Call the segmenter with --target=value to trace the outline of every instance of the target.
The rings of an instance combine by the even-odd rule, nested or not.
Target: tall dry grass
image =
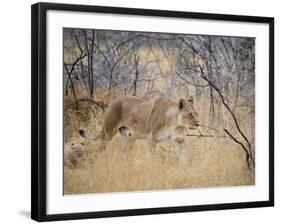
[[[173,143],[169,142],[165,142],[157,145],[157,149],[153,154],[148,150],[146,140],[137,140],[130,152],[126,152],[122,151],[121,142],[121,137],[117,134],[108,144],[105,150],[101,151],[99,142],[92,142],[79,137],[78,130],[83,128],[93,135],[100,131],[103,119],[103,113],[101,109],[93,105],[85,103],[80,105],[79,110],[72,108],[66,111],[64,115],[64,127],[65,145],[84,142],[84,159],[80,161],[80,166],[75,168],[64,166],[64,194],[76,194],[110,192],[139,191],[149,190],[172,189],[207,187],[251,185],[255,183],[255,176],[248,169],[244,153],[238,145],[229,139],[212,137],[208,138],[196,137],[187,137],[186,141],[188,146],[183,155],[185,155],[189,149],[193,157],[190,163],[183,159],[178,159],[173,150]],[[208,99],[203,98],[199,101],[195,101],[195,106],[199,114],[199,120],[204,124],[220,131],[225,126],[235,133],[235,128],[232,127],[233,122],[228,114],[221,108],[221,114],[214,118],[210,117],[207,112]],[[241,125],[242,129],[251,140],[254,141],[253,116],[247,109],[240,108],[236,113]],[[119,94],[113,93],[101,93],[97,95],[104,102],[109,103]],[[200,132],[221,135],[222,133],[214,133],[213,130],[201,128]],[[71,99],[65,98],[65,102],[71,101]]]

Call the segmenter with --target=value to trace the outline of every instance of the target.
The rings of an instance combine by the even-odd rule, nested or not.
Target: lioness
[[[105,113],[103,128],[99,136],[91,137],[86,134],[84,130],[78,130],[81,136],[91,140],[96,140],[100,139],[105,141],[109,141],[119,131],[122,137],[125,146],[130,147],[136,139],[147,139],[149,147],[152,152],[155,148],[157,143],[167,140],[172,140],[177,144],[178,153],[184,145],[185,137],[187,133],[186,129],[196,129],[199,125],[197,118],[197,113],[195,112],[193,98],[186,99],[175,100],[165,97],[160,98],[156,100],[147,101],[138,97],[132,96],[123,96],[116,99],[110,104]]]

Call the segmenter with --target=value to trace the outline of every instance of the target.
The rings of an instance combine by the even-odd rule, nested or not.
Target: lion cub
[[[80,167],[80,164],[83,159],[85,150],[84,143],[69,143],[65,145],[64,150],[64,165],[68,166],[70,168]]]

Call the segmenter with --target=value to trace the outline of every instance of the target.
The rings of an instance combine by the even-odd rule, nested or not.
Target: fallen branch
[[[200,127],[207,128],[212,130],[216,132],[220,132],[220,131],[216,129],[209,126],[208,126],[201,124],[200,123]],[[201,134],[199,130],[200,129],[197,129],[200,134]]]
[[[224,138],[228,138],[227,136],[223,135],[214,135],[209,133],[207,134],[202,134],[199,129],[199,128],[195,130],[200,134],[188,134],[185,136],[198,137],[215,137]],[[208,128],[218,133],[220,133],[220,131],[211,127],[203,125],[200,125],[200,127]],[[186,130],[187,132],[187,129]]]
[[[194,137],[212,137],[225,138],[229,138],[227,136],[219,135],[212,135],[198,134],[200,135],[192,134],[188,134],[185,136]]]

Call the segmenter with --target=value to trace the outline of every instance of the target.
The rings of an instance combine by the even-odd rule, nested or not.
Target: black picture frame
[[[32,96],[31,115],[32,125],[32,135],[31,174],[32,178],[31,183],[31,218],[38,221],[71,220],[78,219],[95,218],[154,214],[186,212],[229,209],[248,208],[274,206],[274,18],[266,17],[262,17],[201,13],[143,9],[96,6],[65,4],[43,3],[32,4],[31,22],[32,30],[31,29],[32,43],[31,50]],[[269,108],[269,200],[265,201],[201,205],[189,206],[166,207],[107,211],[61,214],[46,214],[46,130],[47,126],[46,117],[46,61],[46,14],[48,10],[59,10],[91,13],[92,12],[129,15],[151,16],[156,17],[167,17],[197,19],[223,21],[246,22],[269,24]]]

